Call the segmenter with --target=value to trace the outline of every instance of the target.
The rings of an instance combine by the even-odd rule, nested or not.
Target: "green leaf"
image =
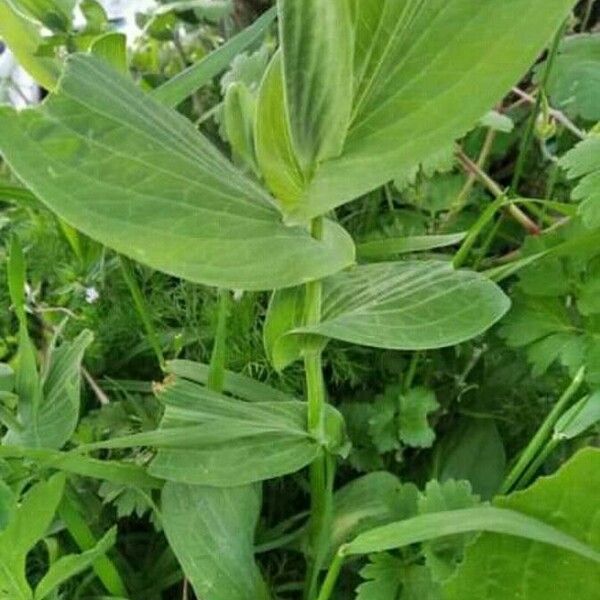
[[[259,90],[254,138],[257,161],[268,188],[274,195],[280,206],[286,210],[299,202],[305,185],[305,178],[296,159],[291,139],[288,111],[285,102],[281,53],[277,52],[273,58],[266,71]]]
[[[450,433],[444,438],[436,449],[437,462],[436,477],[443,482],[450,479],[469,481],[474,492],[485,500],[490,500],[497,492],[503,480],[506,466],[506,455],[502,440],[494,422],[490,420],[466,419],[455,425]]]
[[[263,329],[263,339],[266,356],[275,369],[280,372],[289,365],[302,357],[304,339],[300,336],[287,335],[288,332],[302,325],[304,316],[304,304],[306,292],[302,286],[275,291],[271,296]]]
[[[286,104],[289,112],[290,134],[296,158],[304,172],[309,172],[322,160],[335,157],[341,153],[349,123],[352,101],[352,82],[353,28],[350,2],[346,0],[329,0],[324,3],[320,0],[278,0],[279,22]]]
[[[153,98],[164,105],[175,107],[225,69],[237,55],[261,37],[273,22],[276,15],[276,9],[272,8],[255,21],[252,25],[241,32],[197,63],[189,67],[152,92]]]
[[[42,383],[41,397],[36,401],[31,403],[27,398],[20,397],[18,417],[23,429],[9,431],[6,438],[7,444],[49,448],[59,448],[67,442],[75,430],[79,419],[80,399],[81,364],[85,350],[93,340],[91,332],[85,330],[72,342],[63,342],[59,347],[52,350],[49,364]]]
[[[121,253],[160,270],[200,283],[235,289],[269,289],[297,284],[335,272],[353,262],[353,244],[347,233],[334,223],[327,223],[323,242],[313,239],[305,229],[285,227],[266,193],[232,166],[187,120],[143,94],[129,79],[111,70],[102,60],[90,55],[71,56],[58,92],[40,108],[16,113],[9,108],[0,109],[0,150],[14,171],[48,207],[77,229]]]
[[[511,118],[496,111],[492,110],[487,113],[481,118],[479,123],[481,126],[489,128],[502,133],[510,133],[514,128],[514,123]]]
[[[494,504],[503,508],[487,510],[517,511],[522,518],[534,519],[545,527],[554,527],[561,537],[567,536],[579,544],[587,544],[588,550],[585,554],[568,552],[569,547],[552,543],[551,539],[546,540],[523,535],[522,539],[486,532],[466,552],[465,559],[455,575],[446,585],[445,596],[448,600],[463,600],[471,597],[480,600],[503,600],[510,598],[525,597],[529,600],[557,600],[574,596],[586,600],[596,598],[600,583],[600,530],[599,507],[595,493],[600,486],[600,450],[588,449],[579,453],[559,470],[554,476],[540,479],[527,490],[496,499]],[[525,524],[523,534],[530,533]]]
[[[600,563],[600,553],[581,541],[537,519],[513,510],[488,506],[474,508],[448,511],[422,515],[374,529],[360,535],[350,543],[342,547],[341,551],[344,556],[386,551],[455,534],[485,531],[511,536],[511,543],[514,537],[540,542],[547,545],[564,549],[589,561]],[[493,555],[493,549],[488,555]]]
[[[410,261],[359,266],[324,280],[322,322],[316,326],[296,328],[291,334],[311,333],[357,344],[394,349],[413,350],[444,347],[456,344],[481,334],[503,316],[510,304],[508,299],[496,285],[477,273],[453,269],[449,264],[433,261]]]
[[[573,439],[580,435],[600,421],[600,390],[583,398],[564,413],[556,423],[554,427],[553,440],[564,440]]]
[[[593,33],[566,37],[561,43],[559,50],[552,67],[546,88],[553,106],[563,111],[573,118],[579,117],[591,121],[600,121],[600,34]],[[537,73],[536,82],[540,80],[544,68],[542,65]]]
[[[101,3],[97,0],[82,0],[79,4],[80,10],[86,21],[85,33],[99,33],[105,31],[109,24],[109,20],[105,10]],[[126,36],[123,34],[113,33],[113,41],[118,38],[115,36],[124,37],[126,43]],[[106,34],[110,36],[112,34]]]
[[[419,447],[426,448],[431,446],[435,439],[435,433],[428,423],[428,414],[436,410],[439,406],[434,392],[423,387],[417,387],[409,390],[405,393],[401,394],[399,398],[399,414],[398,418],[399,424],[399,438],[405,444],[412,447]]]
[[[124,74],[128,73],[127,50],[127,37],[123,34],[114,32],[110,32],[96,38],[91,45],[91,53],[102,58],[116,70]]]
[[[428,570],[425,566],[405,564],[402,560],[385,553],[369,556],[369,562],[360,572],[361,577],[367,580],[357,588],[356,600],[436,600],[441,597],[439,590],[432,580]]]
[[[68,473],[79,475],[85,477],[109,481],[116,484],[128,484],[143,488],[153,488],[158,489],[162,487],[163,481],[147,474],[144,468],[133,463],[96,459],[71,453],[38,448],[27,448],[3,445],[0,449],[0,458],[25,458],[33,461],[42,468],[54,469]]]
[[[416,236],[396,237],[365,241],[357,245],[357,254],[360,259],[364,259],[369,261],[390,259],[398,255],[431,250],[455,245],[463,241],[468,232],[461,232],[452,234],[436,235]]]
[[[223,385],[223,391],[237,398],[252,402],[263,402],[267,401],[282,402],[295,401],[294,397],[277,389],[241,374],[226,370]],[[209,365],[185,360],[173,360],[166,363],[166,372],[200,384],[207,385],[209,373]]]
[[[160,450],[150,466],[149,474],[168,480],[194,484],[224,487],[243,485],[297,471],[313,461],[325,447],[332,453],[344,454],[347,448],[342,417],[333,407],[327,407],[324,439],[315,439],[306,430],[307,410],[306,403],[297,401],[283,402],[245,402],[232,399],[187,381],[177,381],[165,384],[159,392],[159,398],[167,407],[159,430],[113,438],[103,442],[82,446],[79,450],[88,451],[103,448],[124,448],[140,446],[154,446]]]
[[[34,600],[43,600],[49,596],[53,591],[58,589],[61,584],[92,566],[95,561],[102,556],[116,543],[117,531],[116,526],[106,533],[94,548],[77,555],[68,555],[60,558],[52,564],[47,572],[36,587],[34,595]]]
[[[269,595],[254,559],[254,533],[260,512],[261,500],[260,487],[253,486],[224,489],[186,485],[168,482],[162,491],[162,517],[166,535],[170,545],[199,598],[206,600],[268,600]]]
[[[361,577],[367,581],[361,584],[357,589],[356,600],[398,600],[402,586],[403,574],[402,572],[403,564],[401,560],[386,553],[373,555],[369,558],[369,562],[360,572]]]
[[[470,484],[466,481],[460,481],[448,480],[442,483],[434,480],[427,483],[425,490],[418,502],[419,514],[432,514],[442,512],[475,507],[479,502],[479,498],[473,495]],[[422,550],[434,581],[440,582],[450,576],[462,558],[465,546],[473,535],[462,534],[424,541]]]
[[[580,202],[578,212],[588,228],[600,227],[600,135],[593,135],[580,143],[561,158],[560,163],[567,171],[567,175],[571,179],[582,178],[572,193],[573,200]]]
[[[63,475],[55,475],[46,482],[41,482],[32,487],[23,498],[21,504],[13,513],[12,518],[6,527],[0,534],[0,598],[7,600],[34,600],[25,575],[26,556],[33,547],[46,533],[54,517],[57,508],[63,494],[65,479]]]
[[[426,2],[375,0],[356,3],[355,31],[356,47],[354,65],[355,78],[353,110],[350,127],[341,156],[321,163],[289,219],[301,221],[326,212],[375,188],[421,162],[433,152],[464,135],[524,74],[572,8],[574,0],[505,0],[498,2],[475,0],[430,0]],[[335,49],[330,52],[330,57],[339,56]],[[299,114],[290,114],[292,124]],[[310,108],[317,114],[316,104]],[[294,2],[300,8],[306,4]]]
[[[224,102],[224,122],[227,138],[230,144],[235,158],[243,165],[251,169],[254,173],[258,173],[254,148],[254,130],[256,106],[254,97],[246,85],[240,82],[228,86]]]
[[[418,490],[414,484],[401,482],[396,476],[390,473],[381,471],[368,474],[352,481],[336,492],[334,498],[334,508],[330,536],[330,553],[334,552],[343,544],[347,542],[360,533],[384,524],[414,516],[417,512]]]
[[[76,0],[9,0],[15,10],[53,31],[66,32],[71,29],[71,23]]]

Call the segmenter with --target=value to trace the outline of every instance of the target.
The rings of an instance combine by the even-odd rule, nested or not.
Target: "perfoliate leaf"
[[[590,228],[600,227],[600,135],[593,135],[581,142],[561,159],[560,163],[566,170],[570,179],[582,178],[572,193],[572,199],[580,202],[578,211],[586,225]]]
[[[364,194],[423,161],[436,150],[449,144],[463,135],[517,82],[551,38],[574,4],[573,0],[507,0],[500,2],[473,0],[429,0],[423,3],[404,0],[372,0],[354,3],[355,22],[354,97],[350,125],[341,154],[320,164],[300,200],[290,212],[289,219],[303,221]],[[290,122],[301,122],[294,106],[290,104]],[[327,87],[315,91],[306,85],[304,93],[326,94]],[[315,103],[311,108],[312,114],[320,114],[320,107]],[[289,1],[301,10],[307,3]],[[307,66],[307,73],[313,73],[313,62]],[[326,59],[337,56],[335,48]],[[340,73],[346,68],[343,62]]]
[[[349,123],[352,101],[352,64],[354,37],[350,2],[346,0],[278,0],[279,21],[285,94],[289,117],[291,139],[294,153],[304,173],[310,173],[320,161],[337,156],[341,153]]]
[[[167,482],[162,493],[162,516],[166,536],[186,576],[192,585],[198,597],[204,600],[269,600],[269,594],[254,559],[254,533],[260,512],[261,495],[259,486],[250,486],[225,489],[196,486]]]
[[[178,380],[167,382],[159,388],[159,398],[167,407],[159,430],[117,437],[80,447],[86,451],[104,448],[154,447],[160,450],[148,469],[151,475],[172,481],[219,487],[233,487],[272,478],[297,471],[313,461],[325,448],[331,453],[346,456],[348,449],[343,418],[331,405],[326,410],[323,437],[318,439],[307,432],[307,404],[299,401],[246,402],[229,398],[189,381]]]
[[[404,262],[362,265],[324,280],[322,321],[315,326],[296,328],[291,335],[309,333],[362,345],[395,349],[413,350],[444,347],[464,341],[482,333],[500,319],[508,309],[510,302],[498,287],[481,275],[467,271],[456,271],[447,263],[432,261],[408,261]]]
[[[18,176],[58,215],[91,237],[124,254],[160,270],[201,283],[236,289],[268,289],[297,284],[335,272],[353,262],[353,244],[346,232],[333,223],[326,224],[323,242],[313,239],[305,229],[284,226],[269,197],[256,184],[241,174],[184,118],[143,94],[129,79],[111,70],[102,60],[93,56],[75,55],[70,58],[58,93],[37,109],[17,113],[7,108],[0,109],[0,151]]]
[[[485,532],[474,544],[467,548],[464,561],[453,578],[446,583],[444,597],[448,600],[463,600],[468,597],[483,600],[504,600],[521,596],[530,600],[560,600],[575,595],[583,600],[594,600],[600,585],[600,563],[547,543]],[[594,490],[600,488],[600,452],[596,449],[588,449],[579,453],[553,476],[540,479],[528,489],[493,501],[497,506],[531,516],[584,543],[600,553],[600,510]]]

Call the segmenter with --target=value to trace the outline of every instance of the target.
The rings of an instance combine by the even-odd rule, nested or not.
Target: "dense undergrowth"
[[[479,73],[469,49],[486,47],[478,35],[505,35],[511,11],[466,0],[448,0],[450,26],[440,25],[441,2],[359,1],[279,1],[279,29],[269,2],[168,2],[139,16],[140,34],[126,43],[96,1],[77,2],[84,18],[72,21],[73,2],[0,0],[0,36],[50,96],[41,110],[0,112],[0,237],[0,307],[0,599],[289,600],[596,599],[600,583],[598,521],[600,380],[600,43],[598,2],[506,0],[527,21]],[[378,99],[375,92],[344,108],[344,87],[361,55],[341,33],[346,12],[364,11],[364,78],[382,37],[391,31],[388,52],[410,53],[394,40],[423,44],[422,53],[396,74],[393,60]],[[270,193],[280,213],[267,234],[227,221],[236,206],[249,220]],[[172,106],[210,140],[200,150],[186,144],[191,139]],[[397,115],[429,100],[437,109],[403,125]],[[406,77],[411,91],[377,121],[403,88],[384,94],[395,77]],[[450,71],[464,96],[444,100]],[[193,228],[225,238],[215,251]],[[9,79],[0,89],[6,103],[20,94]],[[192,215],[184,203],[204,194],[207,202]],[[360,130],[360,106],[376,106]],[[448,55],[433,38],[449,34]],[[235,171],[214,155],[214,146],[232,161]],[[335,160],[340,171],[318,177]],[[231,188],[253,207],[230,199]],[[268,234],[278,245],[258,246]],[[367,27],[375,12],[381,29]],[[161,245],[173,227],[172,246]],[[351,142],[337,139],[345,126]],[[518,65],[530,56],[529,72]]]

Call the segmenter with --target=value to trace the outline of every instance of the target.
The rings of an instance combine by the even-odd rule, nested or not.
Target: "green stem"
[[[559,440],[552,438],[547,443],[516,484],[515,489],[521,489],[526,487],[531,482],[538,471],[553,451],[557,448],[560,443]]]
[[[226,290],[219,290],[219,297],[218,317],[216,330],[214,344],[211,356],[207,382],[207,387],[216,391],[222,391],[224,384],[227,353],[226,343],[227,339],[227,328],[230,306],[230,293]]]
[[[309,474],[311,497],[311,516],[309,526],[309,550],[311,558],[309,564],[306,583],[305,598],[311,600],[316,596],[320,571],[324,560],[330,526],[335,462],[325,452],[310,465]],[[304,352],[304,363],[306,383],[306,395],[308,407],[307,424],[309,432],[317,439],[322,439],[324,432],[324,416],[326,397],[322,365],[322,348],[308,342]],[[319,280],[305,284],[305,303],[304,322],[308,325],[318,324],[321,318],[322,285]],[[315,239],[322,239],[323,218],[316,218],[312,224],[312,234]]]
[[[136,311],[146,331],[148,342],[155,354],[162,370],[164,366],[165,361],[158,335],[152,321],[149,308],[143,295],[135,276],[131,262],[125,256],[119,256],[122,274],[133,300]]]
[[[329,600],[334,590],[345,559],[345,557],[342,552],[337,552],[330,566],[326,577],[324,581],[319,594],[317,600]]]
[[[69,497],[68,489],[59,507],[59,513],[69,532],[78,546],[83,551],[88,550],[94,547],[97,543],[97,539],[84,518],[77,508],[73,499]],[[102,556],[95,561],[93,565],[93,569],[99,579],[110,594],[117,597],[128,597],[128,592],[124,583],[117,569],[111,560],[106,556]]]
[[[501,488],[500,493],[505,494],[511,491],[526,472],[532,461],[534,461],[549,437],[556,422],[568,407],[573,397],[583,383],[585,372],[585,367],[581,367],[568,387],[556,403],[536,433],[520,456],[516,463],[506,478]]]
[[[523,173],[526,161],[534,136],[536,122],[540,109],[542,105],[543,93],[538,93],[535,104],[529,119],[526,131],[521,144],[510,189],[510,194],[513,195],[517,194]],[[547,57],[540,85],[540,89],[542,92],[546,89],[549,78],[558,50],[559,46],[567,25],[566,20],[559,29],[554,38]]]

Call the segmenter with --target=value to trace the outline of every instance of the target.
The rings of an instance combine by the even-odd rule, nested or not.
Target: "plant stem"
[[[67,490],[59,507],[59,513],[62,520],[79,548],[83,551],[93,548],[96,544],[97,540],[84,517],[81,514],[77,508],[74,501],[69,496],[69,490]],[[93,563],[93,569],[105,588],[111,595],[119,597],[127,597],[128,593],[125,585],[117,569],[111,560],[106,556],[102,556]]]
[[[553,427],[562,414],[568,407],[573,397],[584,381],[585,367],[581,367],[570,384],[561,396],[552,409],[536,433],[520,456],[516,463],[506,478],[500,490],[500,494],[505,494],[511,491],[524,474],[529,466],[539,453],[552,431]]]
[[[345,557],[342,552],[338,551],[335,556],[330,566],[326,577],[324,581],[319,594],[317,600],[329,600],[333,592],[342,567],[345,559]]]
[[[207,387],[216,391],[221,391],[223,388],[225,375],[226,355],[227,324],[229,315],[230,305],[230,293],[226,290],[218,290],[219,298],[218,317],[214,343],[210,361],[207,383]]]
[[[305,592],[305,599],[312,600],[316,596],[319,575],[324,558],[324,548],[326,547],[331,518],[331,510],[335,462],[324,453],[310,465],[309,474],[311,497],[311,516],[309,524],[309,545],[310,559],[308,568]],[[304,363],[306,383],[307,415],[307,425],[309,433],[317,439],[322,439],[324,434],[324,414],[326,401],[325,386],[322,367],[322,347],[313,346],[309,340],[304,350]],[[305,284],[305,304],[304,321],[306,325],[314,325],[319,323],[321,318],[322,285],[319,280]],[[323,219],[318,218],[313,221],[311,228],[312,236],[316,239],[322,239]]]
[[[509,194],[513,195],[517,194],[523,173],[527,156],[529,152],[534,135],[536,122],[542,103],[543,92],[537,95],[534,107],[530,116],[526,131],[521,143]],[[549,78],[558,50],[559,46],[567,25],[567,20],[561,26],[554,37],[545,65],[540,86],[542,92],[546,89]]]
[[[557,448],[560,442],[552,437],[547,443],[516,484],[515,489],[521,489],[527,486],[532,480],[543,464],[554,450]]]
[[[165,361],[158,335],[152,321],[149,308],[139,286],[134,273],[131,262],[125,256],[119,256],[121,269],[124,279],[127,285],[133,300],[135,308],[147,334],[147,339],[157,358],[161,369],[164,367]]]
[[[456,155],[465,170],[475,175],[492,194],[497,198],[504,196],[505,192],[494,180],[465,154],[462,149],[458,149]],[[509,214],[529,233],[533,235],[538,235],[541,229],[523,211],[513,204],[507,204],[506,209]]]
[[[463,187],[456,198],[453,202],[446,220],[446,225],[452,223],[465,206],[467,199],[477,180],[477,175],[471,171]],[[486,134],[476,165],[483,171],[485,168],[487,160],[493,146],[494,141],[496,137],[496,130],[489,128]]]

